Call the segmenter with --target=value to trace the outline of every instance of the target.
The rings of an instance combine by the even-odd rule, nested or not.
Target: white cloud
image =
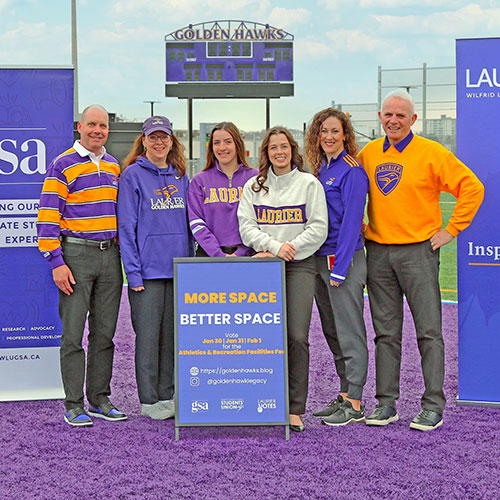
[[[389,8],[394,8],[410,6],[421,6],[425,5],[442,8],[448,6],[456,6],[458,2],[455,0],[440,0],[437,5],[436,0],[359,0],[360,7],[367,8],[380,8],[384,7]]]
[[[371,36],[360,30],[336,29],[327,33],[328,38],[332,41],[331,45],[334,52],[350,52],[354,53],[359,52],[371,52],[382,51],[391,49],[391,45],[387,40]]]
[[[326,43],[312,40],[297,39],[294,44],[294,57],[295,61],[325,61],[326,58],[332,55],[332,47]]]
[[[326,9],[331,10],[335,10],[340,9],[340,8],[345,6],[345,2],[341,0],[318,0],[318,5],[324,6]]]
[[[113,23],[110,28],[95,29],[93,37],[84,38],[79,33],[79,49],[87,51],[102,50],[104,46],[107,51],[130,51],[130,46],[127,42],[133,40],[134,46],[138,47],[150,42],[160,43],[159,47],[162,51],[162,43],[165,33],[162,28],[153,28],[145,26],[129,27],[125,27],[120,23]]]
[[[226,19],[237,12],[239,18],[243,17],[250,20],[255,17],[263,16],[269,10],[270,0],[213,0],[209,2],[205,0],[156,0],[152,2],[145,2],[141,0],[116,0],[112,5],[110,12],[113,16],[123,18],[124,16],[143,17],[155,16],[155,19],[164,18],[167,24],[178,23],[196,23],[211,20],[215,18]],[[250,17],[247,13],[242,17],[242,12],[251,13]]]
[[[31,23],[19,22],[15,27],[0,34],[0,58],[3,64],[10,65],[17,65],[34,64],[38,65],[51,64],[70,64],[71,60],[71,37],[69,24],[65,26],[51,25],[50,26],[43,22],[37,23]]]
[[[379,22],[381,30],[397,35],[406,34],[431,34],[441,36],[463,37],[468,36],[485,36],[496,33],[500,28],[500,7],[483,8],[478,4],[469,4],[457,10],[442,11],[425,15],[409,15],[405,16],[377,15],[372,16]]]
[[[355,9],[359,4],[359,7],[368,9],[372,8],[376,9],[389,8],[396,8],[416,6],[416,7],[425,6],[429,6],[436,7],[436,0],[351,0],[348,5],[349,9]],[[317,4],[323,6],[329,10],[341,10],[346,8],[346,2],[342,0],[318,0]],[[459,0],[440,0],[438,7],[441,8],[448,6],[452,7],[457,5]]]
[[[195,14],[206,10],[206,3],[201,0],[192,0],[188,2],[181,0],[156,0],[152,2],[145,2],[142,0],[118,0],[113,3],[110,13],[116,18],[139,17],[144,17],[155,16],[155,19],[162,18],[168,19],[168,25],[171,22],[178,22],[187,18]]]
[[[300,25],[308,22],[311,17],[311,11],[303,8],[290,9],[279,7],[274,7],[266,19],[266,21],[273,26],[280,28],[289,29],[297,25]]]

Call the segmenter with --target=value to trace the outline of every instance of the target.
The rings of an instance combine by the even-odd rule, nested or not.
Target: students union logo
[[[392,192],[396,187],[399,183],[402,175],[403,170],[403,166],[395,163],[386,163],[377,166],[375,170],[375,178],[376,184],[382,194],[386,196]]]

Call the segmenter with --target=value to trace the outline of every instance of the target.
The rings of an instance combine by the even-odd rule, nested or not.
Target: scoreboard
[[[191,97],[221,97],[221,91],[224,97],[266,97],[266,89],[270,89],[270,94],[293,95],[293,35],[283,30],[269,25],[246,21],[213,21],[188,26],[166,35],[166,83],[167,95],[176,95],[180,97],[189,97],[178,94],[187,93]],[[263,86],[259,91],[255,84]]]

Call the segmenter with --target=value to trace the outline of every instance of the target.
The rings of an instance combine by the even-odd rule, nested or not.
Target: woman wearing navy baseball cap
[[[124,162],[124,170],[120,177],[118,199],[118,225],[121,253],[128,284],[128,292],[133,327],[136,334],[135,362],[137,386],[143,414],[153,419],[166,419],[174,416],[174,341],[173,258],[192,256],[194,247],[188,224],[186,195],[189,182],[186,172],[186,163],[183,153],[183,147],[173,133],[170,121],[165,116],[153,116],[145,121],[142,128],[142,135],[138,136],[131,151]]]

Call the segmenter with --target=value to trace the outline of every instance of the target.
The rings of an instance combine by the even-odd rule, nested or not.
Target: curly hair
[[[298,144],[293,137],[289,130],[281,126],[276,126],[267,131],[260,148],[259,169],[259,173],[252,187],[253,192],[258,192],[264,189],[267,193],[270,189],[265,184],[271,164],[268,154],[268,149],[271,136],[281,134],[285,135],[292,149],[292,155],[291,164],[301,171],[304,171],[304,163],[303,158],[299,150]]]
[[[346,114],[339,110],[330,107],[320,111],[315,114],[307,130],[305,142],[305,146],[306,160],[315,175],[317,176],[325,154],[320,145],[321,128],[325,120],[330,117],[337,118],[341,123],[345,137],[344,142],[344,148],[349,155],[356,156],[358,151],[353,127],[349,118]]]
[[[173,166],[181,177],[186,174],[186,160],[184,156],[184,147],[173,133],[171,136],[172,142],[172,146],[167,156],[167,163]],[[123,170],[136,161],[139,156],[146,156],[146,150],[143,144],[143,140],[145,136],[141,133],[135,140],[131,150],[125,159],[123,165]]]
[[[223,130],[228,132],[231,136],[236,146],[237,160],[238,164],[241,164],[245,167],[250,168],[247,162],[244,141],[242,136],[239,130],[233,122],[222,122],[216,125],[215,125],[210,134],[206,155],[206,164],[202,171],[215,167],[216,158],[213,149],[214,133],[218,130]]]

